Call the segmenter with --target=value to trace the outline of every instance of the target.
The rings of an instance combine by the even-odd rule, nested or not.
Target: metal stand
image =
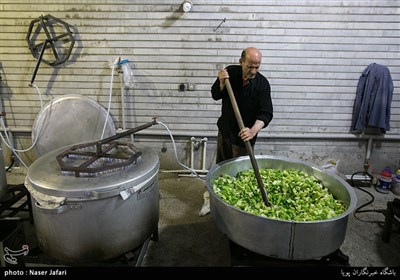
[[[33,217],[31,205],[31,199],[30,194],[23,184],[18,185],[7,185],[7,195],[8,199],[4,201],[0,202],[0,217],[4,211],[10,211],[10,213],[6,213],[5,217],[13,217],[21,211],[29,213],[29,219],[32,225],[33,223]],[[18,202],[22,202],[19,205]]]

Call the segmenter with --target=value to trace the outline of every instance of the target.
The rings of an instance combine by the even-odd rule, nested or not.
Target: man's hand
[[[242,140],[246,142],[247,141],[249,141],[257,134],[255,133],[250,129],[246,127],[244,128],[239,132],[239,136]]]
[[[254,138],[257,134],[263,127],[264,126],[264,122],[260,120],[256,120],[256,121],[252,128],[245,127],[241,129],[241,130],[239,133],[239,137],[244,141],[248,141]]]
[[[220,82],[220,91],[224,91],[223,90],[225,86],[225,80],[228,79],[229,79],[229,75],[226,69],[223,69],[218,72],[218,78]]]

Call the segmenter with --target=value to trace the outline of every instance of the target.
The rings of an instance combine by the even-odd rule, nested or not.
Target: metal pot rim
[[[233,206],[222,200],[219,196],[215,194],[211,182],[213,176],[215,172],[223,166],[232,163],[236,163],[245,161],[250,163],[249,157],[243,156],[231,159],[226,160],[222,162],[218,163],[211,168],[207,174],[206,179],[207,188],[212,195],[216,199],[227,207],[231,209],[249,217],[255,217],[261,219],[272,220],[276,222],[288,223],[305,224],[309,224],[325,222],[333,221],[341,219],[346,216],[353,212],[355,208],[357,203],[357,199],[356,195],[354,191],[347,182],[339,176],[335,174],[328,173],[316,166],[299,160],[265,155],[255,155],[256,160],[263,159],[267,159],[276,160],[293,163],[300,164],[327,175],[333,178],[345,187],[350,197],[350,202],[346,211],[339,215],[335,217],[329,219],[313,221],[295,221],[274,219],[266,217],[255,215],[251,213],[245,211]],[[251,164],[249,168],[251,168]]]
[[[69,147],[63,147],[50,152],[39,158],[29,167],[25,182],[25,185],[29,185],[33,191],[50,196],[65,197],[70,200],[85,200],[102,199],[108,197],[117,195],[121,192],[127,190],[138,191],[140,187],[144,187],[149,180],[153,180],[158,174],[160,164],[158,155],[153,149],[146,147],[142,149],[142,154],[138,160],[138,163],[124,169],[95,177],[76,177],[73,175],[66,175],[62,174],[56,159],[57,155]]]

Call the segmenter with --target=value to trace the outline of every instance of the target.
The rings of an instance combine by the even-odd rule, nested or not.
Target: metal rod
[[[32,86],[34,82],[37,72],[39,68],[39,66],[42,60],[43,55],[45,51],[46,45],[51,41],[48,39],[46,39],[43,44],[43,46],[41,52],[37,61],[37,63],[32,77],[30,85]]]
[[[224,18],[219,25],[215,28],[214,27],[214,32],[218,30],[221,25],[226,21],[226,18]]]
[[[266,206],[269,207],[270,205],[261,177],[255,157],[252,149],[251,144],[249,141],[244,141],[248,154],[249,154],[252,165],[258,185],[260,191],[262,196],[262,198]],[[235,98],[229,79],[225,79],[225,84],[231,101],[232,105],[240,130],[241,130],[245,127]]]
[[[95,142],[96,148],[96,153],[98,156],[102,154],[103,154],[102,147],[102,145],[110,142],[114,140],[119,139],[123,137],[127,136],[156,124],[156,118],[154,117],[152,122],[147,123],[143,125],[139,126],[135,128],[130,129],[126,131],[100,140]]]
[[[44,23],[44,19],[48,20],[47,17],[40,16],[39,18],[41,25],[46,35],[47,39],[48,40],[45,40],[50,42],[52,41],[54,42],[55,40],[51,38],[51,35],[47,28],[47,26],[45,22]],[[56,62],[59,58],[57,51],[57,50],[54,44],[52,43],[51,46],[52,50],[56,60]]]
[[[124,132],[120,133],[117,134],[101,140],[97,141],[97,143],[102,144],[104,144],[112,141],[129,135],[144,129],[156,124],[156,119],[153,120],[153,121],[137,127],[135,128],[130,129]]]

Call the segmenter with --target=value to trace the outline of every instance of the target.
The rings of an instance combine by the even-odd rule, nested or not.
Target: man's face
[[[261,62],[261,58],[259,56],[255,56],[251,57],[252,56],[246,56],[246,59],[240,61],[241,67],[242,65],[243,80],[248,80],[253,79],[256,75],[260,67]]]

